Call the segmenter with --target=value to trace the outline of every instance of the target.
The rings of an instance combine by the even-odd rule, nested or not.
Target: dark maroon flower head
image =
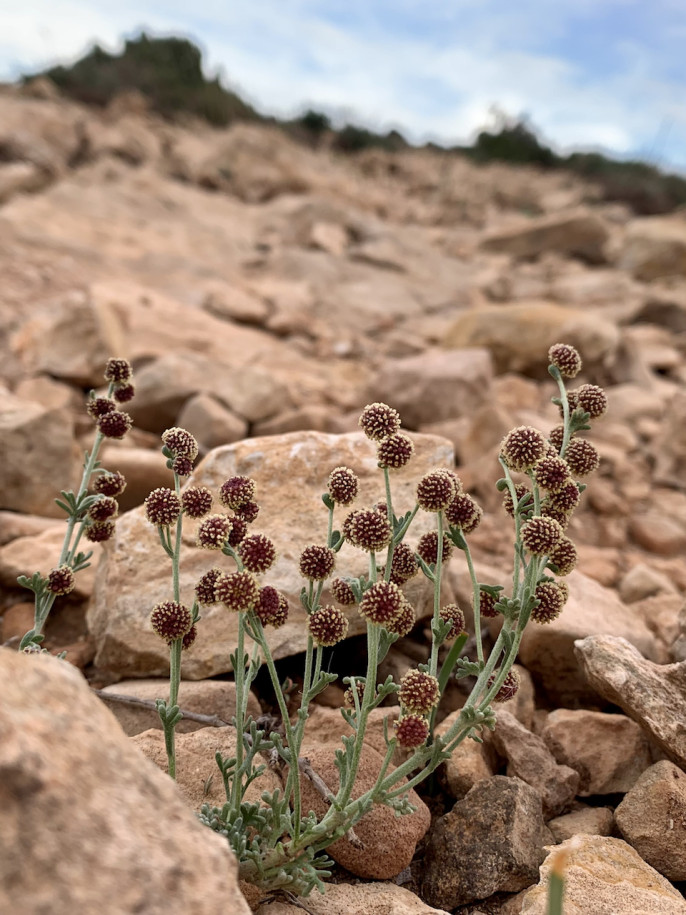
[[[255,521],[259,513],[260,507],[256,502],[252,501],[242,504],[234,509],[235,515],[243,520],[248,524],[249,524]]]
[[[428,673],[415,669],[410,669],[401,679],[398,695],[401,706],[404,711],[420,715],[427,715],[437,706],[440,699],[440,691],[438,679]]]
[[[253,574],[246,570],[220,575],[215,585],[215,599],[226,606],[231,612],[248,612],[258,600],[259,594],[259,583]]]
[[[585,384],[578,388],[575,392],[578,407],[579,407],[589,414],[591,418],[600,418],[607,410],[608,404],[606,392],[600,387],[590,384]]]
[[[438,535],[436,531],[430,531],[421,536],[416,548],[416,552],[427,565],[436,564],[437,560],[438,544]],[[449,539],[444,533],[442,547],[442,562],[444,563],[448,561],[452,555],[454,546]]]
[[[273,586],[264,586],[259,589],[258,598],[253,609],[263,626],[272,624],[274,620],[279,618],[280,614],[280,596],[278,591]]]
[[[378,625],[386,626],[394,621],[401,613],[405,599],[404,595],[398,586],[390,582],[380,581],[372,585],[364,594],[359,606],[359,614],[369,622]]]
[[[116,410],[116,405],[114,401],[110,399],[102,397],[98,397],[87,401],[86,406],[86,411],[90,417],[96,420],[105,415]]]
[[[390,580],[396,584],[403,585],[417,574],[419,570],[419,566],[417,562],[413,551],[403,542],[399,542],[394,548],[391,566]],[[379,570],[382,576],[385,572],[385,567]]]
[[[276,549],[270,538],[263,534],[253,534],[243,539],[239,546],[237,551],[246,569],[251,572],[261,574],[267,571],[273,564],[276,558]]]
[[[325,606],[317,609],[309,616],[307,625],[314,642],[318,646],[331,647],[346,638],[349,624],[348,620],[339,608],[332,606]]]
[[[48,592],[57,596],[62,596],[70,593],[74,590],[75,584],[75,576],[73,570],[68,565],[63,565],[58,568],[52,569],[48,574],[46,582],[46,588]]]
[[[193,461],[198,457],[198,443],[194,436],[185,429],[178,427],[172,427],[164,432],[161,437],[163,442],[167,448],[175,457],[184,456]]]
[[[287,598],[281,593],[279,593],[279,607],[278,612],[274,618],[270,620],[270,625],[274,628],[280,628],[286,623],[289,613],[289,604]]]
[[[130,381],[132,374],[132,368],[128,360],[117,358],[110,358],[106,365],[104,376],[107,381],[117,384],[121,384]]]
[[[369,552],[375,552],[385,549],[390,542],[392,534],[390,523],[387,518],[373,508],[352,511],[343,522],[343,534],[352,545]]]
[[[533,506],[533,496],[530,489],[524,483],[515,483],[515,488],[517,499],[517,506],[521,501],[525,495],[529,494],[529,499],[523,506],[523,510]],[[510,491],[508,487],[504,492],[503,499],[503,507],[509,516],[515,518],[515,509]]]
[[[189,476],[193,470],[193,460],[186,455],[178,455],[173,459],[172,466],[172,470],[177,476],[184,477]]]
[[[396,634],[400,637],[404,637],[410,633],[414,627],[416,621],[413,607],[409,601],[404,597],[402,604],[400,613],[395,619],[388,623],[385,627],[389,632]]]
[[[335,554],[333,550],[326,546],[316,544],[305,547],[301,553],[299,565],[300,572],[303,577],[311,581],[323,581],[331,575],[335,567]]]
[[[235,549],[242,541],[247,534],[248,528],[248,523],[243,519],[235,515],[230,519],[231,525],[231,529],[228,540],[229,546]]]
[[[542,433],[530,426],[520,426],[508,432],[501,445],[500,456],[508,467],[513,471],[525,472],[533,468],[538,461],[545,455],[547,447],[546,441]]]
[[[233,522],[226,515],[220,514],[212,514],[207,517],[200,523],[197,534],[196,542],[199,547],[205,549],[221,550],[228,542]]]
[[[333,502],[345,506],[350,504],[357,498],[359,483],[356,474],[350,469],[344,466],[335,467],[331,472],[328,479],[328,493]]]
[[[425,743],[429,735],[429,725],[425,718],[419,715],[409,714],[403,716],[394,723],[395,734],[398,741],[398,745],[405,749],[413,749],[418,747]]]
[[[182,637],[182,650],[188,650],[195,643],[197,636],[197,628],[194,624],[189,631]],[[169,640],[167,645],[171,646],[173,640]]]
[[[103,496],[94,503],[88,511],[88,516],[92,521],[101,522],[117,517],[119,507],[117,501],[111,497]]]
[[[181,501],[174,491],[165,487],[160,487],[150,492],[144,501],[147,520],[151,523],[158,526],[169,526],[177,520],[181,512]]]
[[[208,605],[214,604],[218,602],[215,596],[215,586],[218,579],[223,573],[220,568],[212,568],[201,576],[195,588],[195,593],[198,603]]]
[[[177,602],[167,601],[157,604],[152,610],[150,619],[153,630],[166,641],[173,641],[182,637],[188,633],[192,626],[192,619],[191,614],[187,607]]]
[[[557,574],[564,576],[568,574],[575,568],[578,558],[577,552],[573,542],[567,537],[563,535],[556,544],[549,554],[549,559],[554,569],[557,568]]]
[[[334,578],[331,583],[331,592],[335,600],[339,603],[345,606],[352,606],[357,603],[354,592],[348,581],[342,578]]]
[[[129,383],[125,383],[117,386],[114,390],[113,395],[116,402],[120,404],[129,402],[135,397],[135,388],[133,384]]]
[[[452,624],[446,638],[453,639],[465,631],[465,617],[463,612],[456,603],[450,603],[441,608],[439,614],[442,621]]]
[[[395,409],[384,403],[375,402],[366,406],[359,417],[359,424],[369,439],[377,442],[397,432],[400,427],[400,415]]]
[[[525,523],[521,530],[521,541],[525,548],[534,556],[543,556],[550,553],[563,536],[563,530],[560,524],[550,517],[536,516]]]
[[[190,518],[197,519],[204,517],[211,510],[212,504],[212,496],[211,492],[207,487],[201,486],[193,486],[185,489],[181,496],[181,502],[184,513]]]
[[[561,457],[554,455],[547,455],[539,461],[534,470],[534,477],[538,485],[552,493],[558,492],[569,481],[570,475],[570,469],[568,463]]]
[[[133,422],[129,414],[117,410],[113,410],[98,417],[97,422],[98,428],[101,434],[106,437],[118,440],[123,439],[127,432],[132,428]]]
[[[520,687],[521,681],[520,675],[516,669],[512,668],[507,674],[499,690],[493,698],[493,702],[504,702],[508,701],[514,697]],[[493,686],[498,676],[497,671],[489,677],[487,684],[489,689]]]
[[[412,440],[405,434],[398,432],[390,435],[380,441],[377,448],[377,456],[378,466],[382,468],[398,469],[407,465],[414,453],[415,448]]]
[[[598,469],[600,462],[600,458],[597,450],[591,442],[583,439],[573,439],[568,445],[566,450],[565,457],[572,473],[576,476],[583,477],[588,475]]]
[[[454,527],[459,528],[463,533],[468,534],[472,532],[477,528],[481,521],[483,516],[483,511],[481,508],[471,496],[465,493],[458,493],[445,510],[445,517],[449,524]]]
[[[355,709],[355,692],[357,695],[358,702],[361,708],[364,698],[366,682],[365,678],[354,677],[354,693],[351,685],[344,691],[344,703],[346,707]]]
[[[550,443],[557,453],[559,454],[564,438],[564,425],[558,425],[552,428],[548,437]]]
[[[241,506],[254,501],[256,493],[256,486],[255,481],[250,478],[243,476],[234,476],[225,481],[220,488],[220,498],[223,504],[234,511]]]
[[[542,582],[536,587],[535,597],[540,603],[531,611],[531,619],[538,623],[546,624],[551,622],[560,616],[565,602],[564,593],[555,582]]]
[[[445,510],[457,495],[457,488],[453,477],[439,470],[426,473],[418,482],[416,497],[420,508],[429,512],[439,512]]]
[[[573,346],[562,343],[558,343],[551,346],[548,353],[548,358],[550,363],[557,367],[563,377],[572,378],[578,374],[582,367],[582,361],[579,353]]]
[[[113,535],[115,531],[115,524],[111,521],[95,522],[86,528],[85,533],[85,537],[91,542],[95,543],[108,541]]]
[[[122,494],[126,488],[126,482],[125,477],[120,473],[115,471],[113,472],[105,472],[97,476],[93,485],[94,491],[103,495],[112,497],[116,497]]]
[[[548,508],[562,512],[566,514],[573,511],[578,505],[580,501],[580,493],[577,485],[571,478],[567,483],[557,491],[550,494],[547,500]],[[549,513],[547,516],[552,517]]]
[[[479,608],[481,616],[488,619],[493,619],[498,617],[499,611],[495,608],[498,600],[491,592],[480,590],[479,593]]]

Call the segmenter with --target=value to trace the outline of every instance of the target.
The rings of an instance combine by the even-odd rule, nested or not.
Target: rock
[[[304,902],[313,915],[392,915],[448,915],[444,911],[429,906],[413,893],[408,890],[389,882],[363,884],[327,884],[324,896],[314,891]],[[301,915],[302,907],[278,901],[261,906],[257,911],[257,915]]]
[[[420,355],[387,361],[372,385],[373,395],[371,399],[386,402],[400,411],[403,425],[413,430],[423,424],[439,422],[465,415],[483,403],[488,398],[489,388],[492,377],[492,366],[489,354],[483,349],[452,351],[429,349]]]
[[[202,306],[205,311],[221,319],[262,326],[267,320],[271,311],[270,307],[262,298],[234,284],[226,283],[222,284],[214,284],[203,301]]]
[[[673,518],[665,516],[662,512],[649,510],[631,517],[629,528],[630,533],[634,541],[649,552],[664,556],[672,556],[682,553],[686,547],[686,525]]]
[[[555,837],[556,842],[561,843],[576,835],[583,834],[603,836],[607,836],[611,834],[614,821],[613,810],[606,807],[584,807],[551,820],[546,824]]]
[[[225,681],[204,680],[200,681],[180,681],[178,705],[183,710],[210,716],[214,715],[229,723],[236,711],[235,683]],[[127,735],[132,736],[152,728],[163,728],[155,708],[150,709],[109,701],[107,705]],[[138,679],[122,681],[104,688],[103,693],[132,697],[152,701],[158,698],[169,698],[169,680]],[[186,733],[208,726],[185,718],[177,726],[176,733]],[[261,707],[255,695],[251,692],[248,699],[247,713],[257,719],[261,714]]]
[[[575,797],[579,783],[579,773],[564,763],[559,765],[541,738],[530,732],[509,712],[498,709],[496,728],[492,735],[492,742],[499,755],[507,759],[507,776],[519,778],[535,789],[541,797],[543,808],[543,815],[546,820],[563,812]]]
[[[495,762],[492,758],[492,752],[486,745],[467,738],[460,743],[452,752],[450,757],[439,770],[441,780],[451,797],[460,800],[478,783],[490,778],[495,774]],[[447,732],[459,716],[461,710],[457,710],[449,715],[436,729],[436,733],[439,737]]]
[[[50,183],[50,177],[34,163],[28,162],[12,162],[0,164],[0,206],[16,194],[21,193],[31,193],[41,189]]]
[[[682,881],[686,879],[686,775],[683,771],[668,760],[661,760],[646,770],[626,795],[615,811],[615,819],[623,837],[648,864],[672,881]]]
[[[609,634],[627,639],[649,657],[658,658],[658,647],[655,637],[649,630],[638,611],[631,606],[623,604],[613,590],[606,588],[577,570],[566,577],[570,590],[570,596],[560,617],[547,625],[529,624],[524,633],[520,650],[520,661],[543,687],[551,700],[563,705],[572,705],[596,698],[578,665],[574,652],[575,640],[591,635]]]
[[[201,393],[191,398],[181,410],[178,416],[178,425],[191,433],[197,440],[202,450],[205,451],[243,439],[248,435],[248,423],[228,409],[209,393]]]
[[[680,219],[655,217],[638,219],[631,222],[627,228],[622,252],[620,258],[620,266],[624,269],[630,271],[635,278],[644,281],[650,281],[664,277],[686,275],[686,224]]]
[[[17,640],[14,646],[18,648],[19,642],[27,632],[33,628],[35,616],[35,607],[33,602],[23,602],[12,605],[5,610],[0,623],[0,644],[13,639]]]
[[[17,589],[17,576],[22,575],[31,576],[36,570],[44,575],[57,566],[65,535],[65,527],[50,528],[37,535],[20,537],[0,548],[0,583]],[[75,586],[72,596],[77,599],[90,597],[94,589],[97,566],[102,550],[102,544],[86,542],[88,549],[94,550],[90,566],[75,575]]]
[[[551,851],[541,868],[541,880],[524,898],[521,915],[547,915],[548,877],[553,859],[562,849],[568,853],[565,869],[564,915],[612,915],[684,915],[686,907],[682,896],[669,882],[643,861],[631,847],[620,839],[589,835],[580,835],[565,842]]]
[[[254,436],[277,435],[297,431],[316,431],[337,434],[345,432],[348,425],[330,407],[311,404],[288,411],[273,418],[255,424],[253,432]]]
[[[328,222],[315,222],[311,228],[309,240],[311,247],[324,251],[337,257],[341,257],[347,250],[349,241],[348,234],[344,226]]]
[[[460,905],[489,897],[496,892],[517,892],[535,881],[542,858],[541,837],[543,826],[540,797],[536,791],[519,779],[496,776],[479,783],[444,816],[437,821],[431,832],[426,852],[422,896],[431,904],[451,910]]]
[[[654,452],[656,460],[654,474],[656,480],[665,481],[675,481],[682,480],[686,474],[686,392],[678,390],[669,401],[666,408],[660,432],[654,443]]]
[[[579,309],[569,308],[545,302],[529,302],[474,308],[463,312],[448,329],[443,340],[443,345],[456,348],[477,347],[488,349],[492,355],[497,373],[514,372],[533,374],[537,377],[545,377],[545,354],[551,345],[557,342],[567,342],[575,346],[583,355],[585,367],[590,367],[612,362],[620,339],[615,324]]]
[[[145,912],[154,915],[174,915],[191,911],[199,915],[248,914],[249,910],[237,886],[236,863],[226,841],[201,825],[186,808],[174,784],[145,760],[73,667],[47,655],[28,656],[0,648],[0,680],[3,702],[0,708],[0,778],[3,800],[0,810],[0,910],[25,915],[48,911],[53,915],[90,911]],[[41,823],[41,842],[36,845],[34,832],[21,824]]]
[[[57,410],[73,409],[79,411],[84,409],[83,398],[79,396],[74,388],[66,383],[60,382],[43,375],[26,378],[18,383],[14,392],[20,398],[39,403],[48,409]]]
[[[579,773],[580,779],[578,794],[583,797],[627,792],[651,762],[650,744],[640,726],[624,715],[608,714],[586,710],[556,709],[548,715],[541,737],[558,762],[571,767]]]
[[[639,563],[623,576],[619,584],[619,592],[621,599],[627,603],[631,603],[661,592],[670,593],[676,592],[674,586],[668,577],[645,563]]]
[[[304,432],[242,441],[213,451],[203,460],[189,480],[190,485],[207,485],[216,496],[223,481],[236,474],[245,474],[255,478],[261,512],[253,528],[270,536],[277,547],[277,560],[265,580],[288,595],[291,615],[285,626],[267,633],[276,659],[304,651],[307,642],[299,596],[302,583],[298,570],[299,555],[305,545],[325,539],[326,511],[320,502],[330,470],[342,463],[354,469],[360,480],[360,495],[354,506],[372,505],[383,496],[383,481],[377,466],[375,447],[361,432],[338,436]],[[149,627],[149,615],[154,604],[169,597],[171,584],[170,571],[154,528],[146,521],[142,506],[120,517],[99,569],[95,596],[89,608],[89,625],[98,646],[97,665],[125,676],[163,676],[168,670],[168,649]],[[236,618],[219,605],[203,607],[197,641],[183,659],[183,676],[200,680],[229,670],[237,629]],[[414,505],[417,480],[430,469],[452,465],[452,448],[446,440],[431,436],[413,435],[416,452],[409,465],[393,474],[392,486],[395,512],[407,512]],[[195,523],[187,526],[181,560],[181,593],[189,598],[200,576],[215,565],[231,569],[216,553],[195,548]],[[418,577],[409,583],[407,592],[419,619],[433,611],[433,592],[427,580]],[[367,557],[346,543],[337,555],[336,575],[360,575],[368,566]],[[411,542],[434,525],[434,519],[423,513],[410,530]],[[363,620],[351,610],[349,636],[364,631]],[[335,523],[340,526],[346,510],[336,512]],[[330,591],[325,587],[322,602],[331,602]],[[451,601],[451,587],[446,586],[444,600]]]
[[[63,521],[51,518],[51,519],[36,515],[22,514],[12,511],[0,511],[0,547],[20,537],[34,536],[42,533],[50,528],[63,531]]]
[[[68,411],[51,409],[4,392],[0,409],[0,465],[4,469],[0,478],[0,509],[9,509],[22,512],[64,518],[64,513],[54,502],[61,488],[69,489],[75,481],[77,471],[72,418]]]
[[[609,238],[608,230],[604,222],[595,214],[587,211],[572,212],[529,220],[520,227],[515,227],[501,232],[488,235],[480,244],[484,251],[509,254],[516,258],[530,259],[552,251],[576,256],[593,264],[599,264],[607,261],[605,247]]]
[[[232,726],[219,728],[205,727],[186,733],[176,733],[176,782],[188,806],[197,813],[204,803],[221,808],[227,800],[223,780],[215,759],[216,752],[221,752],[224,758],[236,756],[236,732]],[[135,735],[131,739],[141,752],[166,774],[168,765],[164,734],[161,729],[154,728]],[[273,793],[277,789],[284,790],[279,775],[267,767],[248,787],[244,797],[247,803],[254,803],[259,801],[263,792]]]
[[[411,804],[416,808],[414,813],[400,817],[388,806],[376,805],[354,827],[355,833],[364,845],[363,849],[356,848],[346,836],[327,846],[326,851],[336,862],[357,876],[369,879],[389,879],[398,875],[411,863],[417,845],[429,828],[431,818],[429,810],[413,789],[408,796]],[[385,756],[368,746],[363,746],[358,772],[352,794],[354,800],[374,786]],[[319,749],[314,748],[307,754],[312,766],[334,793],[339,783],[339,772],[335,764],[333,747],[323,747]],[[314,789],[308,779],[301,779],[301,792],[304,811],[314,810],[320,819],[326,812],[329,805]]]
[[[101,464],[107,470],[120,472],[124,475],[127,484],[124,493],[117,498],[122,514],[142,504],[147,495],[155,488],[169,486],[171,481],[166,459],[161,453],[162,441],[159,442],[160,447],[156,450],[115,443],[103,447],[101,451]]]
[[[682,768],[686,768],[686,733],[681,724],[684,715],[686,687],[686,662],[664,665],[657,665],[645,659],[637,649],[625,639],[606,635],[579,639],[575,645],[575,652],[583,673],[592,688],[606,700],[615,704],[638,723],[660,747],[666,756]]]
[[[326,748],[331,752],[341,747],[341,736],[352,734],[352,730],[341,714],[342,702],[338,708],[327,708],[319,705],[311,704],[308,714],[308,721],[301,750],[301,756],[307,756],[315,750]],[[388,718],[389,728],[398,710],[385,707],[371,710],[365,734],[365,743],[384,756],[387,748],[384,733],[384,720]],[[378,682],[383,682],[381,677]]]

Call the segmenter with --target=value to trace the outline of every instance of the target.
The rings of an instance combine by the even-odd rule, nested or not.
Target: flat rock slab
[[[375,445],[361,433],[335,435],[313,432],[300,432],[243,441],[211,451],[189,479],[189,485],[207,485],[215,496],[215,511],[222,510],[217,495],[222,482],[233,475],[248,475],[256,480],[260,513],[251,530],[269,535],[277,547],[278,558],[264,580],[286,594],[290,604],[289,621],[279,629],[268,628],[271,649],[277,660],[306,650],[305,612],[298,599],[303,582],[298,571],[299,556],[305,545],[325,542],[328,514],[321,501],[331,469],[342,464],[353,468],[360,480],[360,495],[351,508],[371,506],[384,497],[383,477],[377,466]],[[171,566],[160,545],[156,529],[147,522],[142,505],[118,519],[115,536],[105,547],[87,620],[97,643],[96,665],[125,676],[162,676],[168,672],[169,651],[150,626],[149,617],[154,604],[171,598]],[[196,643],[183,655],[182,676],[191,679],[203,679],[232,670],[229,655],[236,643],[237,618],[222,605],[203,606]],[[394,510],[400,514],[414,507],[417,480],[430,469],[453,466],[453,447],[445,438],[413,433],[416,452],[408,466],[392,474]],[[215,565],[232,572],[235,563],[218,552],[198,549],[195,545],[196,522],[189,521],[184,532],[180,574],[182,601],[192,602],[193,590],[200,576]],[[405,589],[418,619],[432,612],[432,589],[426,578],[417,576]],[[368,570],[367,554],[346,544],[337,555],[336,575],[358,575]],[[419,512],[407,537],[413,547],[421,533],[434,528],[435,516]],[[350,636],[364,632],[365,624],[354,608],[350,609]],[[336,509],[335,526],[339,527],[350,509]],[[321,602],[333,601],[326,587]],[[454,599],[446,586],[443,601]]]
[[[392,883],[381,882],[377,883],[351,885],[347,884],[327,885],[325,895],[314,892],[304,901],[312,915],[391,915],[448,915],[444,910],[431,907],[410,891]],[[303,911],[302,907],[282,902],[274,902],[260,907],[257,911],[257,915],[300,915]]]

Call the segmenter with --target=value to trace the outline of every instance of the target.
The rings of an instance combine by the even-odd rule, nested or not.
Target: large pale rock
[[[611,636],[591,636],[575,642],[575,651],[581,668],[591,687],[605,699],[619,706],[628,715],[640,724],[653,740],[658,743],[665,755],[682,768],[686,768],[686,731],[683,726],[686,707],[686,662],[664,665],[655,664],[643,657],[636,647],[624,639]]]
[[[372,385],[373,399],[384,401],[399,410],[403,425],[414,429],[421,425],[459,417],[469,413],[483,404],[488,397],[493,373],[491,358],[485,349],[446,351],[438,349],[430,349],[420,355],[387,361]]]
[[[625,715],[614,715],[586,710],[556,709],[549,714],[540,735],[558,762],[571,767],[579,773],[580,781],[578,794],[583,797],[588,796],[621,793],[628,791],[652,761],[649,742],[641,727]]]
[[[611,834],[614,821],[612,809],[605,807],[584,807],[548,821],[547,825],[558,844],[578,834],[586,834],[606,836]]]
[[[434,908],[423,902],[417,895],[391,882],[343,884],[327,884],[324,896],[314,891],[304,902],[312,915],[392,915],[448,915],[445,911]],[[261,906],[257,911],[257,915],[301,915],[303,910],[301,906],[278,901]]]
[[[162,455],[161,446],[154,450],[117,443],[107,444],[102,447],[100,460],[104,469],[121,473],[126,478],[126,489],[117,499],[122,513],[140,505],[148,494],[155,488],[169,486],[171,474],[167,466],[167,459]]]
[[[544,377],[546,370],[546,354],[549,347],[555,342],[567,342],[576,346],[583,355],[585,365],[590,367],[613,360],[619,341],[619,334],[615,325],[597,316],[592,316],[580,309],[569,308],[546,302],[530,302],[505,305],[495,305],[469,309],[461,314],[447,330],[442,341],[443,345],[456,348],[481,347],[488,349],[493,357],[497,372],[525,372]]]
[[[658,658],[658,646],[655,637],[646,625],[639,611],[630,605],[623,604],[616,593],[578,571],[573,571],[567,578],[570,590],[570,596],[560,617],[547,625],[528,624],[521,643],[520,659],[553,700],[564,705],[574,705],[595,697],[578,664],[574,651],[574,641],[589,635],[609,634],[627,639],[649,657]]]
[[[0,648],[0,798],[0,910],[15,915],[36,915],[39,911],[59,915],[97,911],[123,915],[136,911],[157,915],[194,912],[199,915],[248,914],[249,909],[237,887],[236,863],[226,841],[200,825],[181,799],[177,787],[142,756],[74,668],[47,655],[29,656]],[[36,842],[34,824],[41,823],[40,842]]]
[[[191,433],[199,443],[200,448],[204,451],[240,440],[246,437],[248,430],[248,423],[230,410],[209,393],[201,393],[188,400],[178,416],[178,425]]]
[[[668,760],[661,760],[645,771],[617,808],[615,812],[615,820],[624,838],[632,845],[645,861],[670,880],[681,881],[686,880],[686,775],[683,771]]]
[[[593,264],[606,263],[607,257],[605,249],[609,236],[607,225],[595,214],[587,211],[579,211],[572,213],[565,213],[529,220],[522,225],[489,235],[482,241],[481,246],[486,251],[509,254],[517,258],[528,259],[550,252],[575,255]]]
[[[65,535],[66,525],[55,528],[50,528],[39,534],[20,537],[0,547],[0,582],[8,587],[17,587],[17,576],[22,575],[30,576],[37,571],[44,575],[57,566]],[[75,586],[72,595],[77,598],[90,597],[94,589],[96,570],[102,550],[102,544],[91,544],[85,541],[82,547],[84,551],[92,549],[93,553],[90,566],[75,575]]]
[[[422,894],[429,903],[451,910],[460,905],[489,897],[496,892],[516,892],[535,882],[542,857],[542,838],[543,822],[540,797],[534,789],[519,779],[495,776],[478,784],[433,826],[426,854]]]
[[[278,549],[277,561],[264,580],[283,591],[290,600],[290,618],[284,627],[267,631],[275,658],[288,656],[306,649],[305,613],[298,600],[302,583],[298,570],[299,555],[306,545],[325,541],[327,516],[321,501],[330,469],[342,464],[352,467],[360,478],[360,495],[353,507],[372,505],[384,496],[383,479],[377,467],[375,447],[361,432],[338,436],[312,432],[246,440],[212,451],[202,462],[189,480],[190,485],[207,485],[216,496],[223,481],[236,474],[246,474],[256,479],[260,514],[253,528],[270,536]],[[89,612],[89,625],[98,645],[97,664],[127,676],[162,676],[168,669],[168,648],[151,630],[148,617],[154,604],[170,596],[171,574],[168,560],[160,547],[156,530],[146,521],[142,506],[121,517],[97,573],[96,590]],[[191,679],[202,679],[230,670],[229,653],[235,649],[237,618],[219,605],[204,607],[195,645],[183,655],[182,674]],[[417,481],[427,470],[453,465],[452,446],[443,438],[414,434],[416,453],[409,465],[393,475],[394,510],[399,514],[413,508]],[[181,596],[190,602],[197,579],[215,565],[231,571],[232,563],[216,553],[195,548],[194,527],[189,525],[181,555]],[[367,570],[367,555],[345,544],[337,556],[336,575],[359,575]],[[432,590],[425,578],[416,577],[405,589],[419,618],[432,612]],[[417,537],[435,524],[435,518],[421,512],[410,530],[409,541],[414,546]],[[350,635],[365,631],[361,618],[353,609],[350,614]],[[347,511],[336,512],[335,525],[340,525]],[[448,583],[443,599],[452,599]],[[326,587],[322,601],[332,600]]]
[[[686,223],[682,219],[670,218],[645,218],[631,222],[627,229],[620,261],[621,266],[632,273],[638,280],[649,281],[664,277],[686,275]]]
[[[63,511],[56,506],[54,501],[62,489],[69,489],[75,481],[77,470],[77,455],[74,450],[73,421],[68,411],[47,408],[37,403],[16,397],[7,392],[2,392],[0,414],[0,508],[54,517],[64,517]]]
[[[553,858],[563,848],[569,855],[565,872],[564,915],[629,915],[684,915],[686,908],[683,897],[667,880],[641,859],[631,846],[619,839],[592,835],[578,835],[552,850],[541,867],[541,879],[538,885],[529,891],[524,898],[520,915],[547,915],[548,881]]]
[[[452,752],[439,771],[441,780],[451,797],[461,800],[476,784],[490,778],[495,774],[496,766],[492,753],[485,743],[480,743],[468,738],[460,743]],[[436,729],[436,735],[441,736],[447,732],[460,715],[460,709],[449,715]]]

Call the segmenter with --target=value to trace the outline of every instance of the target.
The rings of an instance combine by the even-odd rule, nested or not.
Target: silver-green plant
[[[151,625],[170,644],[170,699],[157,702],[165,732],[170,774],[175,774],[174,728],[182,716],[178,704],[181,651],[193,644],[200,605],[221,603],[238,618],[237,646],[231,657],[236,682],[236,755],[217,758],[227,800],[221,808],[204,805],[200,819],[227,838],[239,861],[240,877],[268,891],[285,889],[305,896],[330,873],[326,848],[344,835],[355,841],[354,827],[377,803],[392,807],[399,816],[413,811],[407,793],[429,776],[466,737],[480,741],[480,731],[497,723],[492,704],[513,697],[520,682],[513,666],[527,623],[545,624],[559,616],[569,591],[563,578],[576,565],[576,550],[564,530],[585,486],[575,480],[597,469],[598,453],[587,440],[575,437],[607,409],[603,390],[590,384],[568,393],[563,379],[577,375],[582,363],[574,347],[557,343],[549,352],[551,374],[558,384],[562,423],[547,437],[532,427],[520,426],[506,435],[499,454],[504,476],[496,484],[514,521],[514,566],[511,590],[478,581],[467,539],[483,515],[454,472],[442,469],[428,473],[418,482],[415,508],[400,517],[393,510],[391,473],[411,460],[413,441],[401,431],[399,413],[385,404],[369,404],[359,419],[365,434],[376,443],[385,499],[374,507],[349,511],[338,530],[334,529],[335,509],[349,506],[357,495],[357,477],[348,467],[333,468],[323,500],[329,514],[325,542],[304,548],[299,568],[307,583],[299,596],[307,615],[308,635],[300,703],[291,717],[265,629],[284,625],[288,612],[287,598],[258,579],[273,563],[276,548],[265,535],[247,533],[258,514],[255,481],[239,475],[224,482],[219,493],[225,512],[210,514],[212,494],[203,487],[180,488],[180,477],[190,474],[198,449],[188,432],[175,428],[164,433],[164,451],[174,472],[174,489],[157,489],[145,500],[148,519],[158,527],[161,542],[172,563],[172,596],[152,610]],[[368,554],[368,573],[357,578],[334,578],[330,589],[338,605],[354,607],[366,622],[367,666],[365,678],[347,677],[346,706],[340,712],[351,730],[336,754],[338,786],[319,785],[328,807],[320,818],[302,808],[301,778],[312,777],[300,756],[311,701],[337,676],[323,671],[323,651],[345,637],[349,622],[341,606],[321,604],[324,585],[334,571],[337,554],[345,540]],[[427,662],[408,672],[397,685],[391,677],[377,685],[378,668],[393,642],[412,631],[416,616],[401,588],[419,569],[433,585],[432,642]],[[183,515],[201,519],[197,544],[232,559],[232,572],[215,567],[200,578],[190,610],[180,601],[179,569]],[[390,729],[385,721],[386,753],[373,786],[359,797],[352,798],[371,712],[397,692],[401,713]],[[442,569],[455,547],[464,554],[472,584],[475,657],[462,657],[467,638],[464,613],[457,605],[441,603]],[[280,726],[269,729],[247,716],[249,691],[263,662],[268,669],[281,717]],[[449,729],[439,737],[434,732],[437,709],[451,676],[475,679],[468,698]],[[263,794],[260,801],[246,801],[246,789],[265,769],[265,753],[280,761],[284,774],[284,789]],[[404,540],[419,510],[434,514],[437,526],[411,550]],[[490,653],[484,650],[481,618],[497,618],[503,622]],[[397,747],[406,750],[406,759],[394,766]],[[254,642],[250,657],[246,652],[246,636]],[[384,566],[377,566],[377,554],[385,555]]]

